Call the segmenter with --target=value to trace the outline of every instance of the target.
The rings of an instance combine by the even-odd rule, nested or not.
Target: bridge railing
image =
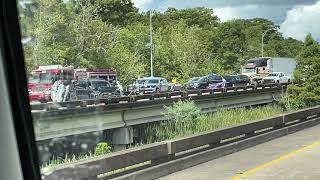
[[[127,103],[134,103],[140,100],[148,100],[152,101],[156,99],[163,98],[168,99],[175,98],[183,98],[193,96],[201,96],[209,93],[212,95],[219,92],[225,94],[231,91],[232,92],[240,90],[247,91],[252,91],[256,89],[273,88],[279,88],[279,85],[280,84],[260,84],[257,86],[246,86],[230,87],[222,89],[203,89],[195,90],[181,91],[177,91],[161,93],[148,94],[117,97],[106,98],[100,99],[92,99],[75,101],[71,101],[56,103],[48,102],[50,103],[31,104],[31,110],[47,110],[68,109],[86,107],[104,104],[106,105],[110,104]],[[280,86],[286,87],[286,84],[281,84]]]
[[[146,145],[109,154],[73,163],[58,166],[43,172],[43,180],[55,180],[63,178],[68,179],[88,180],[99,179],[101,175],[105,174],[105,173],[136,165],[140,163],[150,162],[150,166],[166,162],[179,158],[179,153],[193,150],[200,147],[209,146],[216,147],[225,143],[229,140],[232,142],[235,138],[246,138],[274,130],[287,126],[295,122],[302,122],[320,115],[320,106],[309,108],[294,112],[285,114],[278,116],[239,125],[231,127],[205,132],[190,136],[162,142]]]

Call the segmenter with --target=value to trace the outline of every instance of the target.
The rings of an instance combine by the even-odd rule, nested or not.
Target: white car
[[[267,76],[262,79],[262,83],[265,84],[278,83],[276,84],[281,83],[289,83],[290,81],[290,77],[285,75],[285,73],[281,72],[274,72],[267,75]]]
[[[135,91],[133,92],[148,93],[146,92],[153,93],[166,92],[170,90],[170,84],[165,78],[157,77],[146,77],[139,79],[134,83],[128,86],[128,90],[132,92]]]

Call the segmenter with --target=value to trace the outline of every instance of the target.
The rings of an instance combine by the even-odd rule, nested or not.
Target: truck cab
[[[72,80],[74,71],[73,67],[64,67],[61,65],[49,65],[47,66],[41,66],[40,65],[38,69],[32,71],[29,79],[28,84],[29,97],[30,101],[35,101],[46,102],[51,100],[51,88],[56,81],[61,80]]]
[[[255,84],[261,83],[261,80],[266,76],[269,74],[271,67],[271,57],[261,57],[257,58],[249,59],[246,64],[242,70],[242,75],[245,75],[251,78],[251,83],[253,84],[257,83]]]

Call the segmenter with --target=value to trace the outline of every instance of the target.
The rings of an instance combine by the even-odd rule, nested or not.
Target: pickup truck
[[[262,79],[262,83],[264,84],[279,83],[289,83],[290,81],[290,77],[285,75],[285,73],[281,72],[273,72],[271,73],[270,73],[265,77]]]

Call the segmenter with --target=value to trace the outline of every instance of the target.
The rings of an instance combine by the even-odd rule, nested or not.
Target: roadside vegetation
[[[57,158],[58,157],[52,157],[47,163],[42,165],[41,168],[44,171],[48,170],[51,168],[61,164],[65,164],[75,162],[80,160],[87,159],[99,156],[105,154],[111,153],[111,147],[108,143],[104,142],[100,142],[102,143],[97,144],[94,151],[93,152],[89,152],[86,154],[78,155],[80,156],[70,155],[66,154],[65,157],[61,157]]]
[[[142,127],[143,130],[140,141],[130,147],[141,146],[139,145],[147,144],[187,136],[206,131],[220,128],[224,128],[252,121],[277,115],[286,112],[279,105],[271,105],[254,107],[229,109],[221,109],[214,113],[210,114],[205,114],[201,112],[200,108],[197,107],[193,101],[179,101],[170,106],[165,107],[165,111],[163,112],[167,120],[159,123],[153,123],[147,124]],[[71,163],[80,160],[94,157],[112,152],[111,146],[107,143],[99,143],[94,152],[78,156],[72,155],[67,155],[63,158],[53,158],[41,168],[44,170],[62,164]]]
[[[302,48],[297,57],[297,67],[294,73],[294,80],[293,84],[289,85],[287,91],[287,95],[283,99],[281,103],[286,109],[291,110],[295,110],[307,107],[318,105],[320,104],[320,47],[319,42],[313,39],[310,33],[306,38]]]
[[[225,109],[221,109],[216,112],[211,114],[207,114],[201,113],[200,109],[195,105],[193,101],[179,101],[172,106],[166,107],[166,111],[164,113],[168,121],[164,121],[158,124],[151,124],[147,125],[145,129],[146,143],[150,143],[177,138],[177,137],[181,137],[219,128],[224,128],[232,126],[239,124],[261,119],[280,114],[284,112],[283,108],[277,105],[271,105],[254,107],[244,108]]]

